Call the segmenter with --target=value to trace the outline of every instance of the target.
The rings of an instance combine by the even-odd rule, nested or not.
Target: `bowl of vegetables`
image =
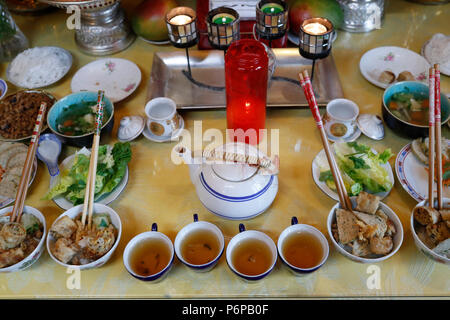
[[[98,94],[97,92],[84,91],[71,94],[57,101],[51,108],[48,113],[47,122],[51,131],[60,137],[65,143],[80,147],[91,147],[95,128],[96,114],[96,109]],[[102,123],[102,135],[107,134],[111,132],[114,124],[114,105],[105,95],[104,100],[104,111]]]
[[[388,127],[402,136],[414,139],[420,137],[424,137],[428,135],[429,110],[429,90],[428,86],[420,82],[410,81],[404,81],[392,85],[385,90],[382,101],[382,110],[383,118]],[[450,119],[450,103],[447,97],[441,92],[441,125],[445,124]]]

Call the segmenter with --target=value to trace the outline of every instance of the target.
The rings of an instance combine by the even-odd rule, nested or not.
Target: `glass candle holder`
[[[188,7],[176,7],[168,12],[166,16],[166,24],[168,29],[169,39],[173,46],[180,48],[187,48],[195,45],[198,41],[198,33],[196,25],[196,14],[194,10]]]
[[[218,7],[208,13],[206,20],[208,32],[208,38],[211,45],[214,48],[222,50],[226,50],[230,45],[234,41],[240,39],[240,19],[239,15],[237,11],[231,8],[225,7]]]
[[[256,40],[252,39],[242,39],[232,43],[228,49],[225,58],[226,109],[227,111],[227,127],[233,135],[233,140],[256,145],[263,137],[263,130],[265,128],[268,70],[268,57],[263,44]]]
[[[256,7],[256,32],[260,38],[268,40],[272,40],[280,38],[284,36],[286,32],[287,28],[288,16],[288,5],[284,1],[280,0],[261,0]]]
[[[313,18],[304,20],[300,28],[299,35],[299,51],[302,56],[308,59],[321,59],[327,57],[330,52],[335,32],[331,21],[325,18]]]

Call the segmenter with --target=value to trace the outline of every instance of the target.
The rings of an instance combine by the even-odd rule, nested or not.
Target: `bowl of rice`
[[[25,50],[16,56],[12,62],[8,66],[6,72],[7,80],[18,87],[29,89],[43,88],[51,85],[63,78],[71,68],[73,60],[72,56],[69,51],[59,47],[46,46],[48,47],[36,47]]]

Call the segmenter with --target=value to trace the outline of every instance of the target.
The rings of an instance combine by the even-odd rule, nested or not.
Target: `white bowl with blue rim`
[[[174,259],[175,254],[174,247],[171,240],[164,234],[158,231],[157,224],[153,222],[151,231],[145,232],[137,235],[130,240],[125,248],[123,255],[123,262],[126,269],[133,277],[139,280],[146,281],[154,283],[158,282],[162,280],[167,276],[173,265]],[[139,274],[134,271],[130,264],[131,256],[133,251],[138,244],[149,239],[159,239],[164,241],[170,250],[170,256],[169,263],[160,271],[156,273],[147,276],[143,276]]]
[[[254,230],[246,230],[244,224],[240,223],[239,226],[239,233],[232,238],[228,244],[226,252],[226,260],[228,265],[232,272],[238,276],[245,281],[252,282],[260,280],[264,278],[270,274],[274,268],[276,264],[278,256],[277,252],[277,248],[273,240],[269,236],[264,233],[260,231]],[[270,250],[271,254],[271,262],[269,267],[263,272],[259,274],[254,275],[250,275],[239,272],[236,268],[233,263],[233,251],[242,244],[243,241],[246,241],[250,239],[255,239],[263,242],[267,245]]]
[[[23,213],[30,214],[34,216],[39,220],[43,227],[43,233],[38,245],[31,253],[22,260],[10,266],[4,268],[0,268],[0,273],[12,272],[21,271],[29,267],[33,264],[39,259],[43,252],[45,248],[46,228],[46,223],[44,215],[40,211],[35,208],[28,206],[24,206]],[[6,207],[0,210],[0,217],[8,214],[12,212],[14,206],[9,206],[11,207]]]
[[[325,263],[328,258],[329,254],[329,247],[328,242],[325,236],[319,230],[312,226],[304,224],[299,224],[297,217],[292,217],[291,222],[291,226],[287,227],[280,235],[277,242],[278,253],[282,261],[291,271],[294,275],[301,276],[309,274],[319,269]],[[321,246],[322,250],[322,258],[319,263],[315,266],[308,268],[301,268],[294,265],[289,262],[284,255],[283,250],[284,243],[287,238],[293,234],[297,234],[300,233],[308,233],[314,236],[319,242]]]
[[[222,231],[215,225],[209,222],[203,221],[198,221],[198,215],[194,213],[193,218],[194,222],[191,223],[185,226],[178,232],[174,242],[174,246],[177,257],[181,262],[192,270],[196,272],[207,272],[214,268],[217,264],[224,251],[225,243],[224,237]],[[194,264],[190,263],[183,258],[182,251],[182,245],[188,235],[199,230],[207,230],[211,232],[216,236],[219,243],[219,252],[214,259],[206,263],[202,264]]]
[[[0,80],[0,99],[2,99],[6,94],[8,90],[8,86],[5,80],[1,79]]]

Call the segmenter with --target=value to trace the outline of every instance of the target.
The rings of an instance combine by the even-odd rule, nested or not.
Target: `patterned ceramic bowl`
[[[411,232],[413,236],[414,242],[417,248],[424,254],[429,258],[437,262],[445,264],[450,266],[450,258],[438,254],[424,244],[417,234],[417,227],[420,225],[415,221],[413,213],[412,213],[410,218],[410,222]],[[443,203],[444,207],[450,207],[450,198],[443,198]],[[415,208],[427,205],[427,199],[417,204]]]
[[[38,260],[44,250],[45,237],[46,233],[46,223],[45,218],[42,213],[38,210],[32,207],[28,206],[24,206],[23,212],[26,213],[31,214],[37,218],[38,218],[41,223],[43,227],[43,234],[40,241],[38,245],[26,258],[15,264],[4,268],[0,268],[0,272],[11,272],[20,271],[25,269],[29,267]],[[9,206],[0,210],[0,216],[6,215],[12,211],[13,206]]]

